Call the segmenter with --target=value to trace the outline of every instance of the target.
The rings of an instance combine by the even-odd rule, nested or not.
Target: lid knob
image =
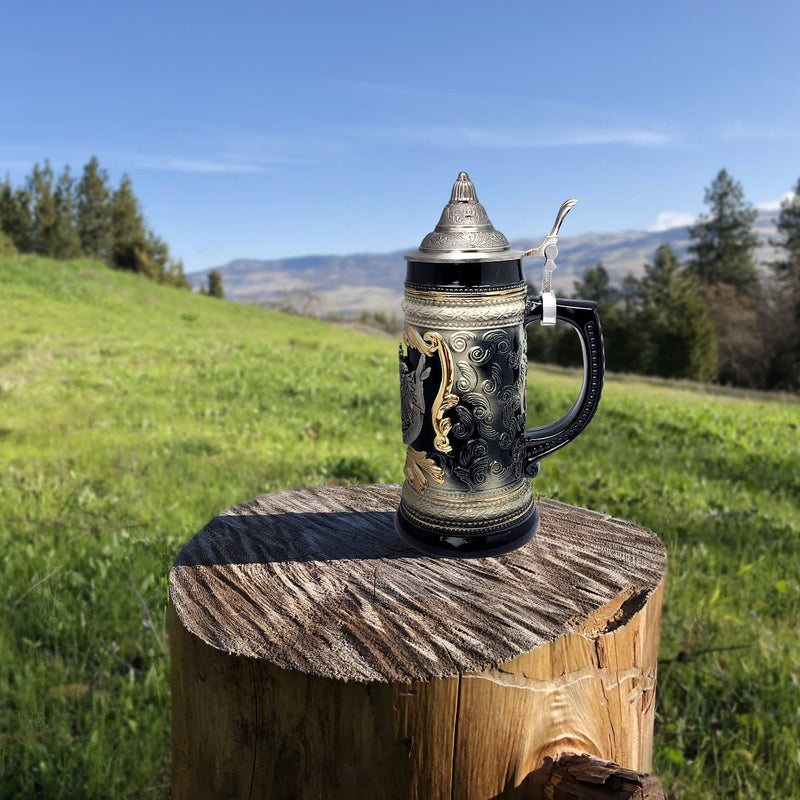
[[[436,261],[461,261],[510,259],[519,258],[520,253],[510,250],[509,242],[503,234],[495,229],[482,205],[478,200],[475,188],[467,173],[463,171],[458,174],[452,189],[449,203],[444,207],[439,221],[434,230],[424,238],[417,252],[406,254],[407,260]]]
[[[467,202],[478,203],[474,185],[466,172],[461,171],[458,176],[456,181],[452,187],[450,203],[461,202]]]

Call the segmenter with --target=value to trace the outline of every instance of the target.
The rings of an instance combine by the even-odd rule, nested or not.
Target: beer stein
[[[511,249],[507,238],[492,225],[467,173],[461,172],[435,229],[424,238],[418,250],[405,255],[407,270],[402,308],[404,313],[403,343],[399,346],[402,432],[407,449],[402,493],[394,524],[401,539],[424,552],[461,557],[495,555],[510,551],[530,540],[539,527],[539,513],[533,498],[530,479],[536,475],[540,460],[571,442],[586,428],[597,408],[603,383],[605,350],[595,302],[556,299],[550,285],[560,226],[575,201],[563,203],[553,228],[540,247],[526,252]],[[583,383],[576,402],[563,417],[548,425],[526,430],[526,326],[531,323],[554,324],[558,319],[576,329],[583,350]],[[542,294],[529,297],[521,260],[531,254],[545,257]]]

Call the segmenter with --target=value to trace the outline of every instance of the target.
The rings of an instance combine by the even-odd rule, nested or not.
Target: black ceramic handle
[[[601,326],[595,302],[589,301],[557,299],[556,320],[569,323],[578,332],[582,347],[584,372],[581,390],[571,409],[560,419],[550,424],[525,430],[525,474],[532,477],[537,474],[540,460],[569,443],[583,431],[596,412],[602,390],[604,374],[604,351]],[[542,299],[538,296],[529,298],[526,302],[525,325],[542,319]]]

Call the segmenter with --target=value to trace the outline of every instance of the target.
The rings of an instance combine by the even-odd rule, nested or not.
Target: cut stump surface
[[[546,760],[567,753],[586,753],[643,773],[650,770],[658,635],[667,554],[653,532],[627,522],[553,501],[540,500],[541,530],[530,543],[504,556],[456,560],[421,555],[396,538],[393,517],[399,501],[399,486],[353,486],[271,493],[230,508],[215,518],[182,549],[171,572],[173,680],[173,763],[174,797],[297,797],[442,798],[539,797],[543,783],[536,777]]]

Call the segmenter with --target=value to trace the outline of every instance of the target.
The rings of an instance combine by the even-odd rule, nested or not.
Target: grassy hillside
[[[334,482],[394,482],[402,480],[395,342],[159,286],[90,262],[57,263],[31,257],[0,258],[0,550],[3,554],[0,601],[0,797],[23,798],[167,797],[169,793],[169,685],[165,622],[167,574],[179,546],[221,509],[267,490]],[[800,709],[800,651],[796,629],[800,611],[800,403],[786,398],[709,391],[654,382],[610,379],[596,419],[581,439],[543,462],[536,492],[638,521],[658,531],[670,551],[670,573],[663,625],[655,770],[666,778],[672,797],[798,797],[800,758],[796,740]],[[569,406],[576,390],[576,374],[531,367],[530,424],[545,423]]]

